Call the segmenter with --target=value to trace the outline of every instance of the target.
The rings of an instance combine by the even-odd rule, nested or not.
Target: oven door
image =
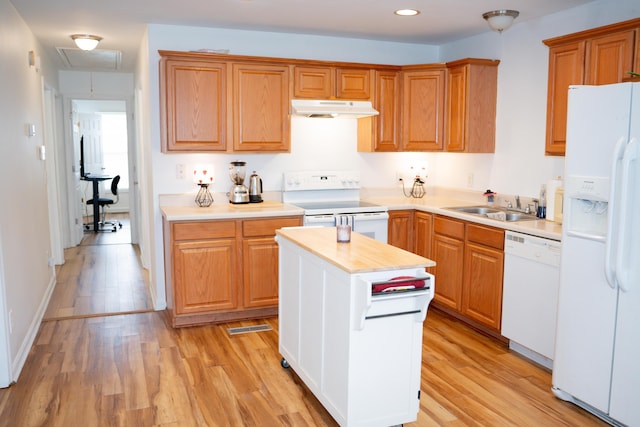
[[[387,212],[375,212],[371,213],[359,213],[304,215],[304,226],[317,226],[332,227],[337,225],[338,218],[343,218],[341,221],[351,225],[353,231],[367,236],[383,242],[387,244],[388,232],[388,219],[389,217]]]

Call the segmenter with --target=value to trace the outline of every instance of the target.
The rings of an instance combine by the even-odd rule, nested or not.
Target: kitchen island
[[[279,248],[279,346],[283,367],[291,367],[341,426],[389,426],[415,421],[419,409],[423,322],[434,291],[434,276],[425,272],[425,268],[436,265],[433,261],[353,232],[349,243],[337,243],[335,227],[312,228],[293,227],[276,230],[276,238]]]

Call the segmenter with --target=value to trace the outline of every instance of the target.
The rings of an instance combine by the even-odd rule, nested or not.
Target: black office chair
[[[115,204],[119,202],[118,186],[120,179],[120,175],[116,175],[112,180],[111,189],[112,194],[117,197],[115,199],[105,198],[101,197],[97,199],[98,209],[101,209],[101,217],[102,219],[99,223],[100,231],[110,231],[115,232],[117,231],[117,227],[122,228],[122,224],[119,220],[111,221],[105,221],[106,207]],[[90,199],[85,202],[89,205],[94,205],[94,199]]]

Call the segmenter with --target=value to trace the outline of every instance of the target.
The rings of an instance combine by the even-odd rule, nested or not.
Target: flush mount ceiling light
[[[399,9],[394,12],[394,14],[401,16],[414,16],[419,14],[421,12],[420,11],[413,9]]]
[[[511,26],[514,20],[519,14],[519,12],[515,10],[506,10],[496,10],[484,13],[483,18],[487,21],[489,26],[494,30],[500,33]]]
[[[74,41],[78,48],[86,51],[90,51],[96,48],[98,44],[103,38],[95,35],[85,34],[74,34],[70,36]]]

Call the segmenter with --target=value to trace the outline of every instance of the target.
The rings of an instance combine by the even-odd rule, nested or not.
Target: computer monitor
[[[81,136],[80,143],[80,177],[83,178],[86,176],[85,172],[85,168],[84,147],[84,136]]]

